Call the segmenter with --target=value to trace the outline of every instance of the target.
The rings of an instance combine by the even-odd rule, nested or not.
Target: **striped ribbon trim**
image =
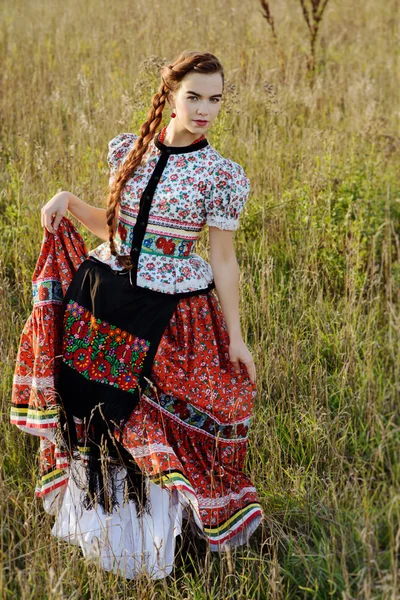
[[[12,406],[10,410],[10,422],[17,426],[28,426],[37,429],[45,429],[57,427],[59,416],[59,408],[55,408],[44,410],[39,410],[23,407]]]
[[[47,494],[56,489],[68,483],[69,475],[64,470],[59,468],[56,468],[51,471],[40,478],[37,484],[35,491],[35,497],[42,497]]]
[[[204,532],[212,548],[215,549],[219,546],[239,533],[243,528],[248,526],[261,518],[263,514],[261,505],[257,502],[252,502],[237,511],[228,519],[222,524],[216,527],[204,527]],[[195,492],[188,479],[179,472],[172,472],[164,474],[159,474],[150,480],[157,484],[161,483],[165,487],[173,487],[187,491],[196,498]]]

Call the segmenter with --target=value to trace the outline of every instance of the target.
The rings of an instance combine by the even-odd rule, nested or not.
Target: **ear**
[[[168,102],[170,106],[170,108],[175,108],[175,104],[174,99],[172,93],[169,93],[167,97]]]

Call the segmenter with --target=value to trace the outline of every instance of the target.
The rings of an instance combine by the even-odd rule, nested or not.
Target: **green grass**
[[[160,599],[391,599],[400,597],[399,534],[400,230],[399,23],[397,2],[330,0],[324,17],[317,48],[318,67],[314,87],[309,86],[305,67],[306,29],[298,1],[271,2],[279,38],[288,59],[285,79],[280,72],[278,57],[258,2],[192,4],[180,0],[169,5],[102,1],[58,3],[17,1],[2,4],[0,21],[1,92],[0,97],[0,307],[1,315],[0,530],[0,587],[3,598],[24,600],[121,598]],[[256,361],[258,390],[246,467],[258,490],[266,519],[246,545],[218,557],[187,532],[177,550],[175,575],[163,581],[129,580],[102,571],[82,558],[79,548],[55,540],[49,533],[53,520],[35,497],[38,441],[9,424],[10,393],[18,339],[31,309],[31,278],[41,243],[40,209],[58,190],[67,189],[91,204],[102,206],[108,187],[107,141],[122,131],[139,131],[158,83],[158,67],[186,47],[214,52],[225,66],[226,92],[223,109],[207,138],[222,154],[240,162],[251,180],[251,194],[234,241],[241,270],[240,302],[243,333]],[[90,249],[101,242],[74,220]],[[195,250],[207,258],[208,240],[206,229]]]

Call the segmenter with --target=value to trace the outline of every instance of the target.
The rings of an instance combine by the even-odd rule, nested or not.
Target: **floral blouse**
[[[127,181],[122,192],[115,238],[115,244],[119,254],[130,255],[134,239],[134,229],[139,212],[140,200],[153,178],[157,180],[152,196],[146,196],[151,202],[147,220],[140,223],[144,228],[137,264],[137,286],[165,293],[182,293],[207,288],[213,281],[212,266],[194,251],[196,241],[205,224],[227,230],[237,230],[239,222],[239,216],[249,195],[250,183],[241,165],[220,155],[205,138],[189,147],[165,146],[156,134],[132,177]],[[139,136],[133,133],[120,133],[109,142],[107,159],[110,169],[110,185],[119,166],[123,162]],[[105,241],[88,254],[108,264],[114,271],[124,269],[110,251],[109,242]],[[154,170],[161,156],[167,152],[166,163],[161,175],[154,176]]]

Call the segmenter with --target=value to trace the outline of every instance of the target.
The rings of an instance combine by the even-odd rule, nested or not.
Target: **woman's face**
[[[196,135],[205,134],[208,129],[210,129],[220,110],[223,87],[222,77],[220,73],[206,74],[191,72],[182,81],[179,90],[170,96],[170,104],[177,116],[173,120],[175,126],[179,125]],[[195,121],[204,121],[199,123]]]

